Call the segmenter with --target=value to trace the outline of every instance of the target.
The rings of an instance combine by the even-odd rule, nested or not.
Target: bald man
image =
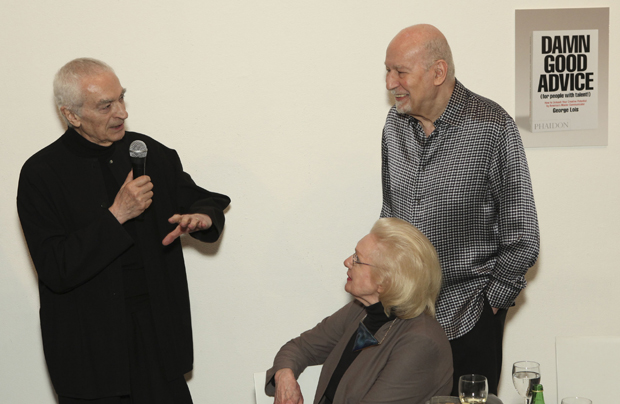
[[[451,51],[445,36],[432,25],[415,25],[401,31],[389,44],[386,54],[386,87],[395,98],[395,105],[390,109],[383,132],[382,143],[383,217],[397,217],[408,221],[420,229],[436,247],[441,261],[444,280],[437,304],[437,318],[451,342],[454,364],[453,395],[457,395],[459,376],[469,373],[483,374],[488,378],[489,391],[496,394],[501,368],[503,331],[506,312],[526,284],[524,274],[535,263],[539,249],[539,233],[527,162],[518,130],[513,120],[499,105],[468,90],[456,78]]]

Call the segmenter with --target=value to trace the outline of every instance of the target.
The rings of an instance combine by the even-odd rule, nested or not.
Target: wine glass
[[[525,401],[525,404],[529,404],[532,396],[532,387],[540,383],[540,367],[539,363],[531,361],[514,362],[512,371],[513,379],[513,383],[520,396],[524,397]]]
[[[590,399],[579,397],[569,397],[562,399],[562,400],[561,404],[592,404],[592,402]]]
[[[473,404],[486,403],[488,392],[488,384],[485,376],[474,374],[468,374],[460,377],[458,389],[460,402],[463,404]]]

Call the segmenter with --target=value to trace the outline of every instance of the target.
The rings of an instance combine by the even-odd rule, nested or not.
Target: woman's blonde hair
[[[392,313],[402,319],[414,318],[423,313],[435,316],[435,303],[441,286],[442,274],[436,250],[426,236],[408,222],[395,218],[381,218],[374,225],[370,232],[374,236],[379,249],[372,255],[373,262],[372,271],[374,280],[383,287],[379,297],[388,315]]]

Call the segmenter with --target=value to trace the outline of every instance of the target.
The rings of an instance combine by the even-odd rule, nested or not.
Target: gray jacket
[[[381,345],[365,348],[350,366],[342,378],[335,395],[333,404],[382,403],[423,404],[433,396],[450,394],[452,384],[452,361],[451,348],[445,333],[434,317],[423,314],[414,319],[396,319],[388,334],[391,322],[384,324],[375,335],[378,341],[383,341]],[[303,333],[283,346],[274,359],[274,366],[267,371],[265,392],[269,395],[275,394],[274,375],[280,368],[291,368],[297,378],[307,366],[323,364],[314,402],[319,403],[348,342],[366,313],[363,306],[358,301],[353,301],[325,319],[314,328]]]

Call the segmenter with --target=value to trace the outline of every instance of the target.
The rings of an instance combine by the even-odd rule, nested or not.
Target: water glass
[[[513,383],[517,391],[525,400],[525,404],[529,404],[531,402],[532,392],[532,388],[536,385],[540,383],[540,367],[539,363],[531,361],[520,361],[514,363],[512,373]]]
[[[488,392],[488,386],[487,379],[485,376],[474,374],[468,374],[460,377],[458,389],[460,402],[463,404],[473,404],[486,403]]]

